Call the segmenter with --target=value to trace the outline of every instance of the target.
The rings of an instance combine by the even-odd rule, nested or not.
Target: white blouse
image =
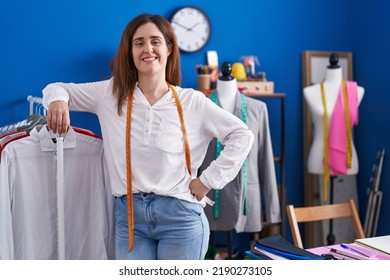
[[[132,152],[133,192],[151,192],[199,203],[194,196],[190,194],[189,187],[191,180],[197,177],[198,168],[202,163],[210,141],[215,137],[225,146],[219,158],[212,162],[199,178],[203,184],[212,189],[221,189],[237,175],[252,146],[254,137],[251,131],[240,119],[216,105],[201,92],[190,89],[175,87],[183,107],[184,117],[191,153],[192,179],[188,173],[185,161],[183,140],[178,113],[171,91],[167,92],[161,99],[151,106],[137,86],[134,93],[131,140]],[[101,127],[105,156],[107,161],[113,194],[118,197],[126,194],[126,172],[125,139],[127,104],[123,105],[123,113],[120,117],[117,113],[117,104],[112,93],[112,78],[104,81],[77,84],[73,83],[57,83],[49,84],[43,91],[43,105],[47,108],[52,101],[63,100],[69,103],[70,110],[91,112],[98,116]],[[201,204],[205,205],[204,199]]]

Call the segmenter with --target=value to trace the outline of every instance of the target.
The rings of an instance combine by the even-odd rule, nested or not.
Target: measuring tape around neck
[[[128,219],[128,230],[129,248],[129,252],[133,250],[134,244],[134,219],[133,206],[132,183],[132,173],[131,150],[131,140],[132,110],[134,97],[134,93],[129,95],[127,107],[126,126],[126,163],[127,185],[127,197]],[[172,85],[168,84],[168,86],[174,98],[180,120],[184,143],[184,150],[187,169],[191,176],[191,166],[190,149],[185,125],[184,120],[184,115],[182,106],[179,98],[177,93],[175,89]]]

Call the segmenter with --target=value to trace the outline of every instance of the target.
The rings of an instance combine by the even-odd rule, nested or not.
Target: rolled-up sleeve
[[[60,101],[58,100],[64,101],[68,103],[69,101],[69,95],[65,88],[60,86],[62,84],[60,83],[55,83],[47,85],[42,91],[43,95],[42,104],[47,110],[50,104],[54,101]]]
[[[97,106],[107,92],[111,92],[111,78],[110,80],[98,81],[99,82],[77,83],[64,83],[60,82],[52,83],[48,85],[42,90],[43,96],[43,106],[47,109],[51,102],[61,100],[67,102],[71,111],[87,111],[92,113],[96,113]]]

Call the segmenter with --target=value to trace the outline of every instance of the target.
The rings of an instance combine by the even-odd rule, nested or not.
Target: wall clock
[[[186,6],[176,9],[170,18],[170,22],[175,32],[178,42],[179,49],[184,52],[194,52],[199,50],[205,46],[210,38],[211,32],[211,23],[206,13],[200,9],[196,7],[192,6]]]

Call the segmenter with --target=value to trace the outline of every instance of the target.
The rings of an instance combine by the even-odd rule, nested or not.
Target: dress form
[[[217,80],[216,89],[210,97],[213,101],[223,109],[232,113],[246,123],[255,136],[254,144],[247,158],[247,167],[243,166],[236,178],[230,182],[220,194],[213,190],[207,195],[217,203],[212,207],[205,207],[205,213],[208,218],[211,233],[210,239],[213,249],[216,237],[215,232],[222,231],[227,233],[227,243],[228,259],[232,259],[233,251],[233,229],[237,232],[258,232],[262,230],[264,217],[271,223],[280,223],[280,209],[271,140],[268,121],[268,114],[266,103],[243,95],[239,91],[236,79],[231,76],[231,68],[229,63],[224,63],[221,69],[222,75]],[[213,139],[208,148],[204,162],[198,171],[202,172],[218,155],[218,139]],[[217,218],[215,209],[219,209]]]
[[[235,106],[236,100],[236,96],[238,91],[238,87],[236,79],[231,75],[231,67],[230,63],[226,62],[222,66],[221,73],[222,71],[222,76],[219,77],[217,81],[216,90],[221,107],[227,111],[233,113]]]
[[[324,172],[323,160],[324,156],[324,145],[323,141],[324,133],[324,122],[323,124],[324,107],[322,101],[320,83],[304,88],[304,97],[311,114],[314,127],[313,134],[313,139],[309,153],[307,165],[308,167],[308,172],[314,174],[323,174]],[[324,87],[326,103],[328,115],[328,123],[330,124],[331,117],[337,100],[340,88],[342,84],[342,68],[337,64],[338,60],[335,60],[333,56],[331,56],[330,63],[326,70],[324,81]],[[354,144],[352,143],[352,166],[348,169],[347,174],[350,175],[358,173],[358,159]],[[360,104],[364,94],[364,89],[358,85],[358,103]]]
[[[309,173],[316,174],[324,174],[324,115],[325,113],[321,90],[321,83],[304,88],[304,97],[309,110],[311,114],[314,127],[313,132],[313,139],[308,157],[307,167]],[[328,118],[328,136],[329,136],[331,120],[341,87],[343,78],[342,73],[342,69],[338,64],[338,56],[334,52],[330,57],[330,64],[326,69],[324,81],[324,92]],[[347,169],[347,175],[353,175],[358,173],[358,158],[352,138],[352,158],[351,167]],[[329,231],[327,237],[327,242],[329,246],[335,244],[335,236],[333,233],[333,220],[329,220]],[[330,190],[329,192],[330,204],[333,204],[334,200],[334,180],[338,174],[330,175]],[[357,101],[359,105],[364,95],[364,89],[358,85],[357,92]],[[327,181],[324,175],[324,200],[328,201],[327,186]]]

